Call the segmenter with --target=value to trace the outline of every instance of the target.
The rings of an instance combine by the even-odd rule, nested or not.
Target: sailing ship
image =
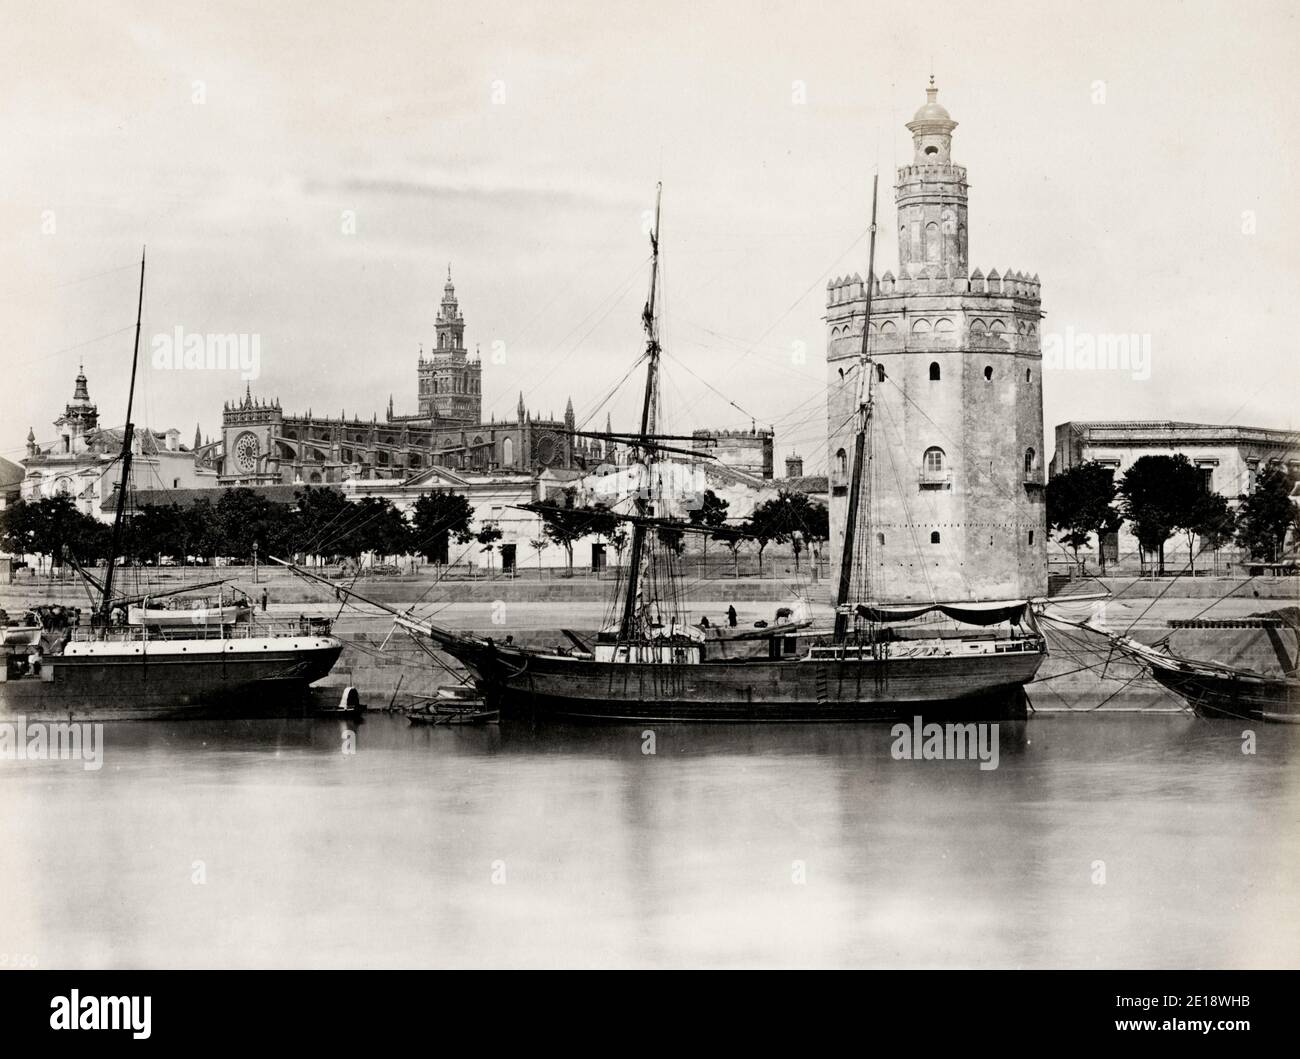
[[[1194,623],[1194,627],[1217,629],[1250,629],[1262,631],[1270,641],[1278,663],[1277,672],[1265,672],[1261,665],[1230,664],[1216,660],[1192,657],[1169,646],[1168,637],[1153,645],[1114,632],[1090,620],[1077,621],[1047,610],[1041,618],[1050,625],[1072,626],[1102,636],[1119,654],[1144,668],[1154,681],[1184,701],[1199,718],[1251,720],[1286,723],[1300,723],[1300,611],[1293,607],[1254,615],[1239,619],[1206,619]],[[1282,641],[1282,634],[1289,631],[1292,643],[1289,650]],[[1186,626],[1185,622],[1174,621],[1174,627]]]
[[[60,606],[32,607],[22,625],[6,626],[0,654],[0,714],[72,720],[80,717],[136,719],[168,718],[216,713],[246,716],[291,713],[305,700],[308,685],[328,675],[343,649],[326,620],[308,619],[279,624],[254,622],[248,605],[227,607],[219,597],[217,607],[177,611],[149,605],[174,593],[128,596],[114,589],[116,563],[122,544],[133,449],[132,409],[137,369],[146,259],[142,253],[135,339],[111,543],[102,581],[72,560],[72,564],[99,596],[88,624],[81,624],[79,612]]]
[[[632,512],[607,512],[631,527],[629,562],[617,585],[611,623],[590,643],[568,632],[573,648],[541,648],[460,632],[412,613],[365,600],[392,613],[397,624],[463,663],[488,709],[516,717],[628,722],[669,721],[854,721],[949,713],[965,718],[1018,714],[1023,708],[1023,686],[1033,678],[1047,651],[1027,600],[891,602],[855,597],[861,556],[854,542],[859,534],[868,432],[872,429],[872,365],[868,326],[864,324],[861,357],[866,390],[861,402],[833,629],[816,629],[806,608],[796,608],[772,625],[751,630],[688,624],[671,548],[656,548],[656,531],[669,523],[656,512],[650,487],[636,490]],[[677,436],[657,433],[660,345],[658,319],[661,187],[656,199],[649,294],[644,311],[646,373],[639,432],[618,437],[630,445],[642,485],[656,481],[652,464]],[[304,578],[323,582],[340,594],[363,600],[358,594],[294,566]],[[876,197],[873,189],[870,253],[874,276]],[[699,528],[674,520],[671,532],[694,532]],[[869,283],[865,315],[872,313]]]

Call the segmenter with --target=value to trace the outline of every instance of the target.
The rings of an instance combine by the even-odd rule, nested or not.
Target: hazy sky
[[[971,266],[1040,273],[1046,331],[1150,335],[1152,372],[1047,371],[1045,421],[1142,416],[1296,428],[1297,340],[1286,313],[1297,303],[1300,150],[1294,9],[1287,3],[790,3],[519,4],[469,3],[5,3],[0,53],[0,290],[3,294],[0,454],[18,459],[29,424],[48,442],[81,358],[105,423],[122,422],[140,244],[150,246],[142,357],[158,332],[257,334],[262,358],[253,394],[279,397],[288,411],[381,415],[392,392],[398,411],[414,412],[417,345],[430,342],[447,265],[451,261],[471,344],[484,351],[484,415],[512,416],[520,389],[532,410],[560,413],[570,393],[581,421],[624,376],[639,352],[648,247],[642,230],[656,180],[664,180],[665,398],[671,428],[776,424],[779,456],[796,446],[815,470],[824,466],[824,299],[828,276],[865,269],[870,171],[880,165],[883,215],[877,270],[894,269],[892,170],[911,156],[905,123],[922,100],[931,65],[957,128],[953,157],[969,169]],[[223,401],[244,391],[235,372],[155,371],[144,361],[136,422],[217,434]],[[625,385],[612,404],[616,429],[633,425],[636,390]]]

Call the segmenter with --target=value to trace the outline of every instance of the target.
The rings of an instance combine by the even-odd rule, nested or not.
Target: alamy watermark
[[[80,760],[85,771],[98,771],[103,765],[103,724],[86,722],[30,722],[23,716],[12,722],[0,722],[0,761],[31,761]]]
[[[260,376],[260,335],[256,333],[187,333],[179,324],[170,333],[160,332],[151,339],[151,362],[155,370],[176,370],[237,371],[241,380],[250,382]]]
[[[894,741],[891,747],[891,755],[894,760],[978,760],[980,771],[996,770],[999,760],[999,725],[995,723],[924,723],[922,716],[916,715],[910,725],[904,722],[896,723],[890,731]]]
[[[1127,371],[1135,381],[1148,381],[1151,376],[1151,335],[1135,333],[1112,334],[1108,333],[1077,332],[1067,325],[1064,334],[1049,332],[1043,333],[1041,345],[1043,365],[1046,370],[1087,371]]]

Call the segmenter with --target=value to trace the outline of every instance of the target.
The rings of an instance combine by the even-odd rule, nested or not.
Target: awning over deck
[[[1018,625],[1022,621],[1028,604],[1026,600],[1007,601],[897,604],[860,604],[854,609],[857,616],[870,621],[885,623],[909,621],[931,612],[939,612],[952,619],[969,625],[986,626],[1007,622]]]

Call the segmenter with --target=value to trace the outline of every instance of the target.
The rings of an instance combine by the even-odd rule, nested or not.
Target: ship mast
[[[638,441],[642,465],[645,469],[648,486],[650,475],[651,454],[654,450],[650,437],[655,429],[655,399],[660,351],[656,311],[659,259],[660,206],[662,187],[660,182],[656,188],[655,224],[651,233],[652,261],[649,295],[643,314],[643,323],[647,333],[646,353],[648,361],[642,418]],[[632,638],[636,617],[636,606],[640,568],[645,541],[646,526],[637,521],[633,525],[630,552],[630,560],[620,635],[621,640]],[[646,489],[640,489],[635,501],[637,515],[643,517],[650,514],[650,505],[645,497]]]
[[[865,392],[857,413],[858,422],[851,473],[837,597],[834,636],[835,642],[842,643],[846,637],[849,615],[848,611],[854,559],[856,533],[866,452],[866,443],[872,408],[873,374],[869,346],[869,329],[874,288],[874,262],[877,226],[878,173],[873,178],[873,186],[869,249],[869,265],[865,288],[864,314],[859,369],[866,375]]]
[[[145,269],[145,248],[142,248],[137,315],[126,419],[123,434],[122,449],[119,457],[121,465],[110,546],[107,558],[100,607],[100,616],[106,622],[112,609],[113,581],[115,564],[121,545],[132,454],[133,434],[132,409],[138,362],[138,355],[141,327],[143,292]]]

